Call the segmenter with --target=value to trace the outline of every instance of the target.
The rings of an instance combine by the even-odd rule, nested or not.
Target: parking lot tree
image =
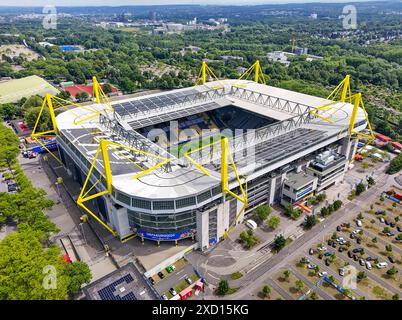
[[[331,282],[335,282],[335,278],[332,274],[331,276],[330,274],[329,279]]]
[[[295,284],[298,291],[301,291],[302,290],[304,286],[304,282],[302,280],[298,279],[299,280],[296,280]]]
[[[372,240],[372,243],[377,243],[378,241],[377,237],[373,237],[375,238],[372,238],[371,242]]]
[[[309,262],[309,261],[306,257],[302,257],[300,260],[300,264],[308,264]]]
[[[310,295],[311,300],[319,300],[319,298],[317,294],[315,294],[317,293],[313,291]]]
[[[254,235],[253,230],[246,230],[248,231],[243,231],[240,235],[239,240],[245,247],[250,248],[254,246],[258,241],[259,240],[258,237]]]
[[[264,285],[264,287],[262,289],[261,293],[264,298],[269,297],[269,296],[271,293],[271,289],[268,285]]]
[[[392,252],[393,248],[392,249],[392,245],[388,244],[385,246],[386,251],[388,252]]]
[[[390,228],[388,227],[384,227],[382,232],[385,234],[389,233],[390,232]]]
[[[268,224],[269,228],[270,228],[274,230],[279,226],[280,222],[280,217],[275,215],[276,216],[273,216],[269,219]]]
[[[364,184],[363,183],[359,183],[358,185],[357,183],[356,190],[356,194],[357,196],[364,192],[366,188]]]
[[[399,294],[397,293],[392,296],[392,300],[399,300],[400,298]]]
[[[289,270],[285,270],[283,273],[283,276],[286,281],[288,281],[288,280],[290,276],[290,271]]]
[[[317,275],[320,271],[320,268],[317,264],[314,268],[315,275],[316,273]]]
[[[394,267],[396,266],[393,266],[389,269],[388,269],[386,273],[391,276],[392,276],[398,273],[398,270]]]
[[[367,170],[369,167],[369,163],[368,165],[367,161],[363,161],[361,164],[361,166],[363,170]]]
[[[349,296],[353,293],[352,292],[350,289],[346,288],[344,288],[344,294],[345,296]]]
[[[402,233],[399,233],[396,238],[398,240],[402,240]]]
[[[362,280],[366,278],[367,278],[367,274],[363,271],[359,271],[361,272],[358,272],[357,277],[358,280]]]
[[[358,213],[357,218],[358,220],[362,220],[364,218],[362,213],[360,211],[359,214]]]
[[[335,233],[334,231],[331,237],[332,241],[333,240],[337,239],[338,235],[338,234],[335,230]]]
[[[398,216],[397,215],[394,219],[394,220],[396,223],[400,221],[400,217]]]
[[[332,263],[336,258],[336,254],[334,252],[330,255],[330,259]]]
[[[279,235],[275,237],[273,245],[273,249],[277,252],[278,252],[283,249],[286,245],[286,240],[284,236],[283,235]]]
[[[229,285],[228,281],[224,279],[220,281],[218,285],[218,294],[223,296],[224,295],[228,292],[230,288]]]

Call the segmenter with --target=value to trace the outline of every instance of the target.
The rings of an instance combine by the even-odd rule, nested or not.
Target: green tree
[[[49,110],[46,108],[44,108],[40,116],[40,118],[38,122],[37,131],[42,131],[42,132],[50,130],[52,128],[52,124]],[[33,107],[26,110],[25,113],[24,117],[26,122],[29,127],[33,128],[35,125],[40,113],[41,109],[41,107]]]
[[[92,278],[91,272],[87,264],[82,262],[72,262],[74,263],[67,264],[65,270],[66,275],[69,277],[68,292],[74,295],[78,294],[80,290],[82,285],[85,283],[89,283]]]
[[[297,291],[301,291],[302,290],[304,286],[304,282],[303,281],[299,279],[300,280],[296,280],[295,284],[297,289],[299,290]]]
[[[394,267],[396,266],[393,266],[389,269],[388,269],[386,273],[391,276],[392,276],[398,273],[398,270]]]
[[[227,294],[227,293],[229,290],[230,289],[229,284],[227,280],[224,279],[220,281],[218,285],[218,294],[223,296],[223,295]]]
[[[280,222],[280,217],[276,216],[273,216],[269,219],[268,224],[269,228],[270,228],[274,230],[279,226]]]
[[[402,168],[402,153],[399,154],[399,155],[392,159],[388,168],[387,169],[386,173],[391,175],[396,173],[400,171]]]
[[[106,83],[107,84],[102,85],[103,92],[107,95],[107,94],[112,93],[113,89],[112,91],[112,86],[110,84]]]
[[[315,215],[308,215],[306,219],[305,226],[308,229],[310,229],[318,223],[318,219],[317,218]]]
[[[356,187],[356,195],[359,195],[364,192],[366,187],[365,186],[363,183],[359,183]]]
[[[0,242],[0,300],[50,300],[67,299],[68,295],[68,287],[69,281],[68,277],[64,272],[65,264],[60,258],[60,250],[57,246],[53,245],[45,249],[42,245],[41,240],[44,236],[40,231],[36,231],[29,227],[24,228],[19,228],[19,231],[8,235]],[[54,289],[49,290],[44,287],[44,283],[48,284],[45,271],[47,266],[51,270],[56,272],[56,285]]]
[[[12,130],[1,125],[0,128],[0,142],[1,140],[0,149],[0,165],[7,165],[9,168],[20,151],[19,147],[19,140]]]
[[[361,272],[358,272],[357,277],[358,280],[362,280],[366,278],[367,278],[367,274],[363,271],[359,271]]]
[[[269,296],[271,293],[271,289],[268,285],[264,285],[264,287],[262,289],[261,293],[263,297],[264,298],[269,297]]]
[[[58,95],[57,93],[57,97],[58,97],[64,100],[69,100],[71,97],[71,95],[69,91],[62,90]]]
[[[88,101],[90,97],[88,93],[84,91],[82,92],[80,92],[76,94],[75,98],[76,98],[78,102],[83,102]]]
[[[276,236],[274,240],[273,247],[276,252],[278,252],[283,249],[286,245],[286,241],[287,242],[283,235],[278,235],[280,236]]]
[[[392,300],[399,300],[400,296],[399,298],[399,294],[395,293],[397,294],[395,294],[392,296]]]
[[[272,210],[272,208],[268,205],[262,205],[253,210],[253,214],[261,221],[265,221],[268,217]]]
[[[286,281],[288,281],[288,280],[290,276],[290,271],[289,270],[285,270],[283,273],[283,276]]]

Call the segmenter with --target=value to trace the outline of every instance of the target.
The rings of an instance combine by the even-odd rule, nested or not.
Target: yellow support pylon
[[[113,191],[112,188],[113,179],[108,150],[111,148],[122,148],[161,160],[161,162],[141,172],[133,177],[132,179],[137,179],[171,161],[172,160],[140,150],[125,146],[115,142],[104,139],[101,139],[93,160],[90,167],[86,178],[76,203],[93,217],[102,225],[115,236],[117,235],[117,231],[113,230],[85,205],[86,202],[107,194],[111,195]],[[98,192],[89,196],[87,195],[94,189],[96,185],[100,183],[100,178],[96,180],[94,184],[87,190],[87,186],[99,156],[99,154],[102,154],[102,162],[104,171],[101,175],[105,177],[106,185],[106,190]]]
[[[209,75],[209,78],[220,83],[220,86],[214,87],[214,89],[224,88],[223,87],[223,85],[219,80],[213,71],[207,64],[204,60],[203,62],[198,75],[195,83],[195,87],[196,86],[201,84],[204,85],[207,83],[207,79]]]
[[[250,75],[254,72],[254,82],[259,83],[266,85],[266,82],[265,77],[262,71],[261,65],[259,60],[255,60],[257,61],[251,66],[240,76],[238,80],[245,80],[249,79]]]
[[[114,111],[109,98],[108,97],[104,92],[102,87],[95,76],[94,75],[92,79],[93,85],[93,97],[95,97],[96,101],[98,104],[106,106],[104,109],[110,111]]]

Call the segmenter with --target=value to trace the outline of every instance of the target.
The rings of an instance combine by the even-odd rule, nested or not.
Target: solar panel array
[[[138,120],[128,122],[133,129],[137,129],[168,121],[174,120],[188,116],[215,109],[221,106],[214,102],[204,104],[185,109],[173,111],[168,113],[157,115],[150,117]]]
[[[154,110],[163,107],[178,104],[183,102],[186,100],[186,96],[194,94],[199,91],[192,89],[188,89],[190,90],[181,91],[173,93],[135,100],[125,102],[112,105],[116,113],[123,117],[132,114]]]
[[[123,296],[118,295],[120,294],[116,294],[117,290],[117,286],[124,283],[128,284],[134,281],[133,277],[129,274],[128,274],[117,280],[112,283],[98,291],[99,297],[100,295],[101,300],[137,300],[133,292],[131,291]]]

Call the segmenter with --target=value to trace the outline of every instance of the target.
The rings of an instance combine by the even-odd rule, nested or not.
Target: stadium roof
[[[258,129],[255,139],[247,140],[242,134],[233,138],[234,144],[230,146],[232,153],[238,153],[243,150],[253,152],[254,162],[250,163],[243,158],[235,161],[240,174],[246,175],[251,179],[255,176],[272,171],[301,157],[305,156],[346,136],[353,104],[340,102],[333,103],[334,108],[341,109],[332,116],[333,123],[329,123],[319,118],[310,117],[308,111],[323,104],[326,100],[321,98],[256,83],[251,81],[222,80],[204,85],[128,99],[113,104],[116,114],[101,112],[105,114],[99,118],[94,118],[76,125],[75,119],[83,117],[89,112],[79,108],[67,111],[57,116],[57,124],[60,131],[91,162],[99,139],[112,139],[123,145],[128,145],[139,136],[144,140],[148,141],[147,148],[165,157],[166,150],[136,132],[133,128],[170,119],[172,114],[179,116],[193,113],[197,106],[202,113],[204,107],[215,108],[215,103],[222,107],[231,105],[275,119],[279,121]],[[113,186],[124,193],[141,198],[149,198],[164,200],[199,194],[220,184],[219,164],[209,163],[204,166],[210,169],[211,176],[207,176],[194,166],[188,164],[185,159],[172,157],[172,169],[166,172],[152,171],[138,179],[131,179],[139,166],[145,169],[156,164],[147,162],[143,157],[133,158],[135,164],[129,163],[129,159],[116,151],[112,150],[110,155],[112,164]],[[355,130],[360,131],[366,127],[364,111],[359,109],[356,118]],[[213,148],[214,154],[207,154],[209,160],[220,159],[219,148]],[[212,91],[219,85],[224,88],[217,95]],[[196,154],[191,154],[194,161],[203,160],[197,158]],[[102,169],[102,161],[97,161],[97,167]],[[233,173],[229,172],[230,179],[234,178]],[[103,121],[110,121],[108,127]],[[80,132],[73,129],[80,129],[86,132]],[[102,107],[94,105],[95,110]],[[324,111],[324,115],[332,111]],[[133,148],[140,148],[132,144]]]
[[[0,104],[10,103],[14,103],[20,100],[25,97],[28,98],[34,95],[38,95],[43,96],[48,93],[55,95],[59,93],[59,90],[52,86],[48,82],[41,78],[37,76],[30,76],[23,78],[0,82]]]

